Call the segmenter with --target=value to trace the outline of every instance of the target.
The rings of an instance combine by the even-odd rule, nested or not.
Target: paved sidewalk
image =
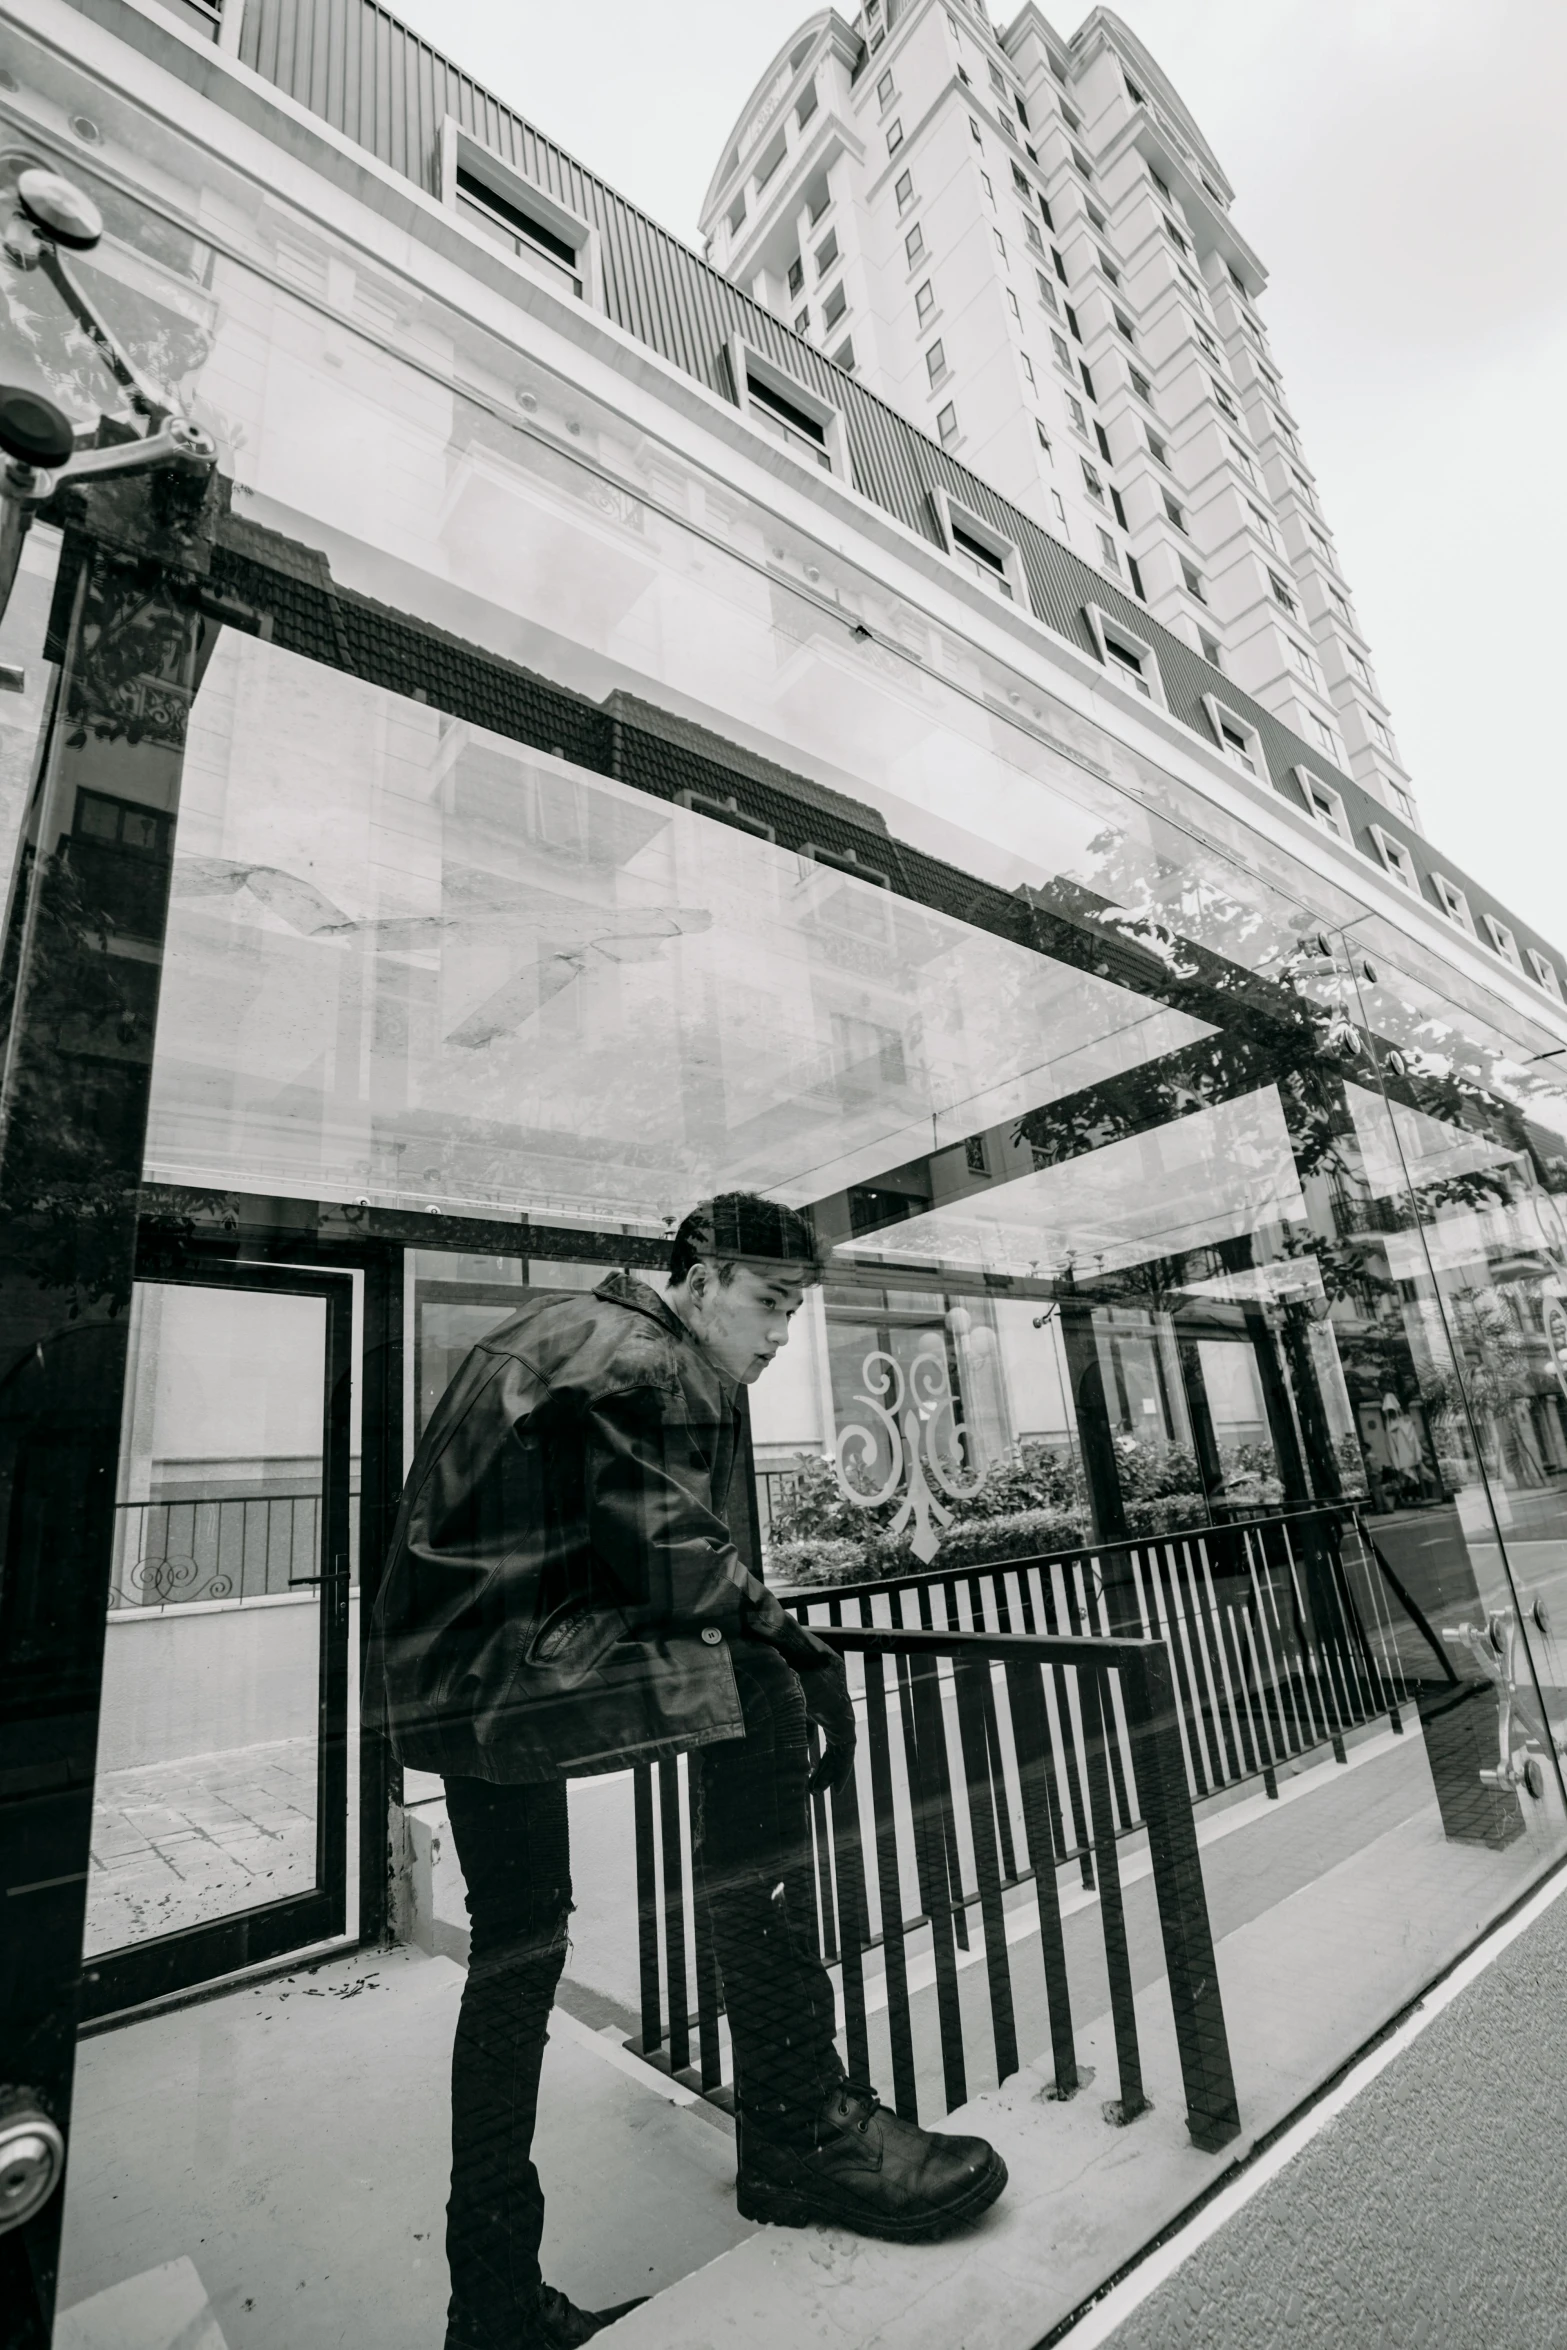
[[[314,1883],[316,1855],[316,1743],[314,1738],[297,1738],[102,1774],[95,1793],[85,1950],[88,1957],[305,1891]]]
[[[1562,2185],[1567,2159],[1567,1896],[1536,1920],[1270,2182],[1106,2339],[1109,2350],[1565,2350],[1567,2343],[1567,2224]]]

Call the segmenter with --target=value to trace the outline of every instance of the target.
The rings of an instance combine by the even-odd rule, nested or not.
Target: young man
[[[542,1292],[467,1358],[432,1418],[405,1489],[373,1629],[367,1704],[405,1764],[443,1774],[472,1928],[453,2062],[453,2166],[446,2241],[452,2288],[446,2350],[566,2350],[624,2312],[582,2312],[540,2278],[544,2198],[530,2152],[548,2017],[565,1956],[570,1897],[566,1780],[690,1750],[697,1873],[723,1978],[736,2069],[740,2211],[793,2226],[817,2219],[912,2242],[965,2223],[1001,2194],[1006,2168],[985,2141],[929,2134],[884,2112],[870,2087],[846,2080],[834,2043],[834,1994],[815,1947],[807,1793],[844,1784],[853,1769],[855,1722],[842,1660],[744,1568],[723,1515],[740,1440],[737,1388],[755,1381],[781,1347],[817,1263],[810,1225],[778,1204],[735,1192],[695,1208],[675,1233],[666,1295],[617,1272],[590,1294]],[[824,1755],[811,1775],[806,1720],[822,1728]]]

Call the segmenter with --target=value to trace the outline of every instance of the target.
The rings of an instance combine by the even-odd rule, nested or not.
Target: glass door
[[[102,2015],[343,1933],[346,1921],[351,1508],[351,1275],[282,1266],[203,1266],[198,1276],[137,1280],[133,1291],[115,1514],[85,1936],[86,2013]]]

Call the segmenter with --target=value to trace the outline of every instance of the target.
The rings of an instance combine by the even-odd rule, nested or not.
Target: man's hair
[[[814,1229],[806,1216],[778,1202],[745,1192],[728,1192],[699,1203],[681,1222],[673,1238],[668,1277],[672,1285],[680,1283],[698,1262],[713,1262],[723,1283],[729,1281],[738,1262],[759,1265],[786,1263],[802,1266],[807,1280],[820,1276],[819,1252]]]

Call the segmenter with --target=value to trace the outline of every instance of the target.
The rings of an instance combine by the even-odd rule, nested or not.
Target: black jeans
[[[466,1887],[472,1941],[453,2054],[453,2165],[446,2240],[452,2287],[450,2343],[512,2350],[538,2285],[545,2198],[531,2151],[548,2017],[566,1953],[571,1891],[565,1784],[505,1785],[455,1777],[446,1781],[449,1820]],[[816,1950],[808,1820],[806,1716],[797,1678],[774,1650],[740,1641],[733,1651],[747,1735],[699,1750],[691,1777],[699,1896],[706,1901],[731,2031],[738,2096],[748,2124],[776,2137],[808,2139],[813,2113],[842,2069],[834,2046],[834,1994]]]

